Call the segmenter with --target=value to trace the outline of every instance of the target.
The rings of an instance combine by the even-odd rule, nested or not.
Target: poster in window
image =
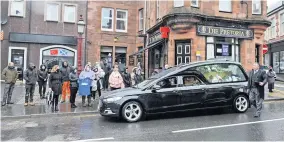
[[[222,44],[222,56],[229,56],[229,46],[227,45]]]
[[[131,56],[129,58],[129,66],[134,66],[134,58],[135,57]]]

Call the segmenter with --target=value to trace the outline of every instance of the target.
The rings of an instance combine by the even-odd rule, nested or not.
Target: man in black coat
[[[254,116],[255,117],[259,117],[261,113],[262,105],[264,98],[264,87],[267,82],[266,76],[266,72],[262,70],[259,69],[259,64],[254,62],[253,69],[249,74],[248,86],[249,90],[249,98],[252,105],[256,108],[256,112]]]
[[[38,80],[39,90],[40,98],[43,99],[45,98],[46,87],[48,76],[48,72],[45,65],[43,63],[40,67],[40,70],[39,68],[37,75],[38,73]]]
[[[124,82],[125,88],[130,87],[131,87],[131,79],[130,72],[129,74],[127,70],[128,70],[127,66],[122,73],[123,80]]]
[[[30,105],[33,106],[34,106],[33,99],[35,87],[36,83],[38,78],[36,68],[35,70],[36,66],[32,63],[30,63],[28,68],[26,69],[24,73],[25,85],[26,91],[25,98],[25,102],[24,106],[27,106],[28,104],[29,99],[30,101]]]

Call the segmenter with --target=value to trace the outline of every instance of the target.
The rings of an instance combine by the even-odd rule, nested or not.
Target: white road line
[[[102,138],[92,139],[78,140],[73,142],[82,142],[95,141],[108,140],[114,140],[114,138],[112,137],[108,137],[106,138]]]
[[[219,128],[230,127],[243,125],[247,125],[259,123],[263,123],[267,122],[278,121],[284,120],[284,118],[278,118],[280,119],[265,120],[261,121],[247,122],[243,123],[231,124],[227,125],[223,125],[208,127],[199,128],[189,129],[180,130],[172,131],[172,133],[176,133],[189,132],[203,130],[214,129]]]

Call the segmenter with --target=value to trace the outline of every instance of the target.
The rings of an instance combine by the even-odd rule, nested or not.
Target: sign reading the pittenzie
[[[254,35],[254,31],[250,29],[239,29],[231,28],[219,27],[209,26],[197,25],[197,35],[205,35],[214,36],[229,37],[238,38],[253,39]]]

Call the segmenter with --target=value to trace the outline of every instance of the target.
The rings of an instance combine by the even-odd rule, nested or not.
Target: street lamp
[[[81,60],[82,54],[82,39],[83,41],[82,35],[84,34],[85,24],[84,20],[83,19],[81,14],[79,20],[77,24],[78,28],[78,36],[79,34],[78,41],[78,51],[77,60],[78,72],[79,74],[82,70],[82,67],[81,62],[82,64]]]

